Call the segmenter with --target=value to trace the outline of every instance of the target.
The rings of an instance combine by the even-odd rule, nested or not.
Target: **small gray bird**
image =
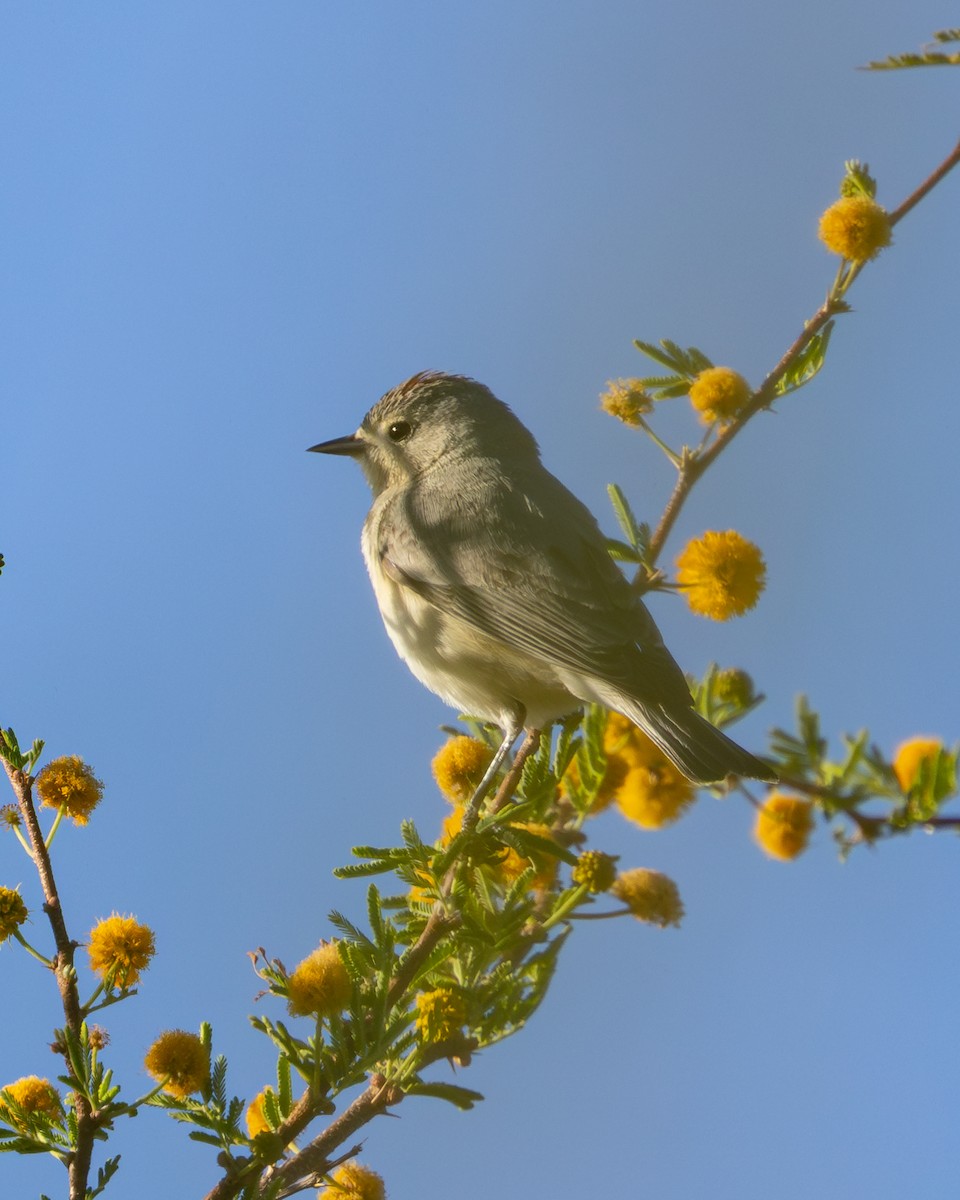
[[[685,776],[697,783],[717,782],[732,774],[773,781],[776,777],[769,768],[696,713],[683,673],[664,645],[654,621],[608,553],[604,537],[590,512],[542,465],[535,439],[509,408],[480,383],[461,376],[424,371],[389,392],[368,412],[356,434],[311,446],[312,451],[356,457],[375,496],[363,528],[362,549],[383,620],[396,649],[417,678],[454,708],[498,725],[504,741],[475,796],[477,803],[524,728],[538,730],[587,702],[597,702],[626,716],[644,731]]]

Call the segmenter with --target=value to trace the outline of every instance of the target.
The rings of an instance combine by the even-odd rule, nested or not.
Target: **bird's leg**
[[[523,728],[526,712],[524,706],[518,703],[515,708],[504,711],[501,715],[501,727],[503,739],[466,808],[462,828],[469,830],[475,826],[478,820],[480,807],[489,788]]]
[[[538,729],[526,729],[526,735],[515,756],[510,769],[500,786],[490,806],[491,813],[497,813],[509,802],[518,783],[527,759],[538,749],[542,732]]]

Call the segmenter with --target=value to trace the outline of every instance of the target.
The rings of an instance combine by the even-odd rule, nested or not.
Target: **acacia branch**
[[[41,830],[32,795],[33,776],[13,767],[4,757],[3,764],[17,799],[18,808],[26,831],[32,859],[36,867],[44,897],[44,910],[50,923],[57,951],[52,964],[61,1000],[67,1031],[79,1042],[83,1019],[74,967],[74,956],[77,945],[68,934],[48,849]],[[97,1126],[88,1101],[79,1087],[75,1094],[75,1109],[77,1121],[76,1149],[68,1156],[69,1200],[85,1200],[91,1162],[94,1136]],[[73,1071],[68,1054],[63,1050],[69,1073]]]
[[[769,407],[776,398],[778,385],[811,342],[837,313],[844,311],[842,296],[849,288],[863,267],[862,263],[853,265],[840,283],[839,279],[824,302],[805,324],[801,332],[740,413],[703,452],[683,451],[676,482],[649,544],[647,559],[647,575],[652,570],[694,485],[749,421],[760,411]],[[960,141],[953,151],[889,216],[891,226],[895,225],[939,183],[960,160]]]

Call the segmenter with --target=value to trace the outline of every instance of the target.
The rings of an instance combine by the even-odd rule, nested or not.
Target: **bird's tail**
[[[658,705],[643,705],[628,700],[622,705],[616,705],[617,709],[639,726],[688,779],[699,784],[719,782],[730,774],[774,783],[778,778],[773,770],[740,746],[691,707],[667,709]]]

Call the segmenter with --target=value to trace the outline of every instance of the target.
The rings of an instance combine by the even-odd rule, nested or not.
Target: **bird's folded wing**
[[[687,706],[692,702],[682,671],[666,649],[651,616],[608,558],[609,569],[619,575],[620,588],[594,562],[579,563],[580,570],[570,570],[569,552],[541,548],[525,557],[500,557],[496,567],[485,561],[479,581],[465,579],[464,554],[457,554],[447,563],[406,562],[396,546],[384,552],[381,564],[392,579],[444,613],[464,621],[492,639],[561,668],[605,681],[637,699]],[[584,552],[589,561],[591,545]]]

